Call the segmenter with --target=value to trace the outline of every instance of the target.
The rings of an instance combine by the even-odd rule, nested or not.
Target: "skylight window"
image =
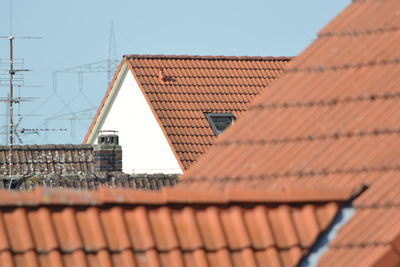
[[[230,125],[234,122],[235,118],[231,113],[205,113],[206,117],[212,128],[215,134],[215,135],[219,135],[221,133]]]

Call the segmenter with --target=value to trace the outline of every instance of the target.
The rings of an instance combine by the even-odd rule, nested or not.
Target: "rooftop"
[[[350,188],[338,188],[328,191],[321,188],[294,188],[286,187],[279,190],[262,189],[196,191],[166,189],[156,192],[103,188],[96,191],[79,192],[42,189],[26,192],[0,191],[0,258],[2,265],[19,267],[28,266],[161,266],[293,266],[312,245],[321,232],[325,230],[334,218],[341,204],[353,197],[355,191]],[[320,195],[320,199],[311,205],[310,196]],[[284,205],[276,205],[277,199],[286,201]]]
[[[247,186],[258,187],[295,185],[310,186],[351,186],[366,184],[370,189],[353,203],[356,213],[337,235],[320,261],[321,266],[397,266],[400,262],[399,244],[400,188],[400,134],[400,93],[398,87],[400,80],[400,22],[399,18],[400,2],[395,0],[379,1],[379,0],[354,1],[333,20],[319,32],[318,37],[310,46],[292,61],[285,74],[249,106],[249,111],[222,135],[210,151],[182,177],[184,182],[194,188],[218,186],[223,187]]]
[[[79,145],[65,144],[67,145],[33,145],[13,146],[12,169],[13,171],[11,177],[9,174],[9,167],[10,159],[8,146],[0,146],[0,188],[4,188],[18,190],[30,190],[38,186],[50,188],[68,188],[80,190],[94,190],[101,186],[118,187],[146,190],[158,190],[164,186],[172,186],[176,184],[178,180],[178,174],[126,174],[119,171],[99,171],[95,169],[94,162],[94,155],[93,150],[94,146],[85,144]]]
[[[93,146],[87,145],[58,144],[56,145],[31,145],[13,146],[12,161],[13,171],[12,175],[26,175],[33,174],[38,175],[59,174],[68,175],[66,174],[89,173],[94,171],[92,166],[93,156]],[[9,146],[0,146],[0,176],[9,175],[9,170],[8,166],[10,162],[9,151]]]
[[[169,141],[175,154],[183,169],[188,169],[191,165],[195,161],[211,147],[217,137],[204,113],[230,113],[236,118],[240,117],[254,98],[269,87],[276,78],[280,77],[291,57],[258,57],[196,56],[140,55],[125,55],[122,63],[127,63],[131,71],[140,85],[158,121]],[[110,93],[117,76],[118,70],[109,88],[86,136],[84,142],[87,141]]]

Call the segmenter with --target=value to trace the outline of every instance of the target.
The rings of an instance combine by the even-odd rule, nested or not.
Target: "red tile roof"
[[[213,148],[183,176],[185,183],[195,187],[216,185],[222,186],[246,184],[254,186],[315,185],[344,185],[367,184],[371,187],[354,204],[356,213],[331,244],[329,250],[320,260],[321,266],[397,266],[400,262],[399,236],[400,224],[400,134],[400,90],[400,0],[368,1],[354,1],[320,32],[318,38],[292,62],[285,75],[280,78],[251,105],[248,112],[223,134]]]
[[[400,262],[400,177],[398,172],[396,176],[390,175],[382,176],[375,182],[371,188],[354,201],[354,206],[357,210],[355,215],[340,231],[338,235],[329,246],[329,251],[322,257],[320,262],[322,266],[397,266]]]
[[[291,58],[285,57],[237,57],[215,56],[176,56],[154,55],[129,55],[124,57],[122,63],[126,62],[140,85],[153,109],[181,165],[186,169],[214,143],[216,137],[204,113],[208,112],[217,113],[231,113],[238,119],[246,109],[251,100],[262,92],[277,78],[282,74],[283,70]],[[87,141],[96,122],[103,106],[111,90],[111,84],[83,142]],[[161,71],[163,77],[159,76]]]
[[[319,235],[330,223],[338,210],[339,203],[347,200],[353,195],[353,191],[348,189],[333,190],[334,194],[329,197],[323,192],[318,194],[325,200],[311,203],[307,193],[313,192],[310,188],[291,188],[287,187],[280,190],[260,189],[229,190],[201,192],[173,189],[164,189],[160,192],[121,190],[102,188],[97,191],[82,192],[70,191],[57,191],[38,189],[28,192],[0,192],[0,261],[2,266],[12,267],[37,266],[108,266],[161,266],[211,266],[294,266]],[[277,206],[275,198],[288,200],[286,204]],[[319,192],[314,189],[314,196]]]

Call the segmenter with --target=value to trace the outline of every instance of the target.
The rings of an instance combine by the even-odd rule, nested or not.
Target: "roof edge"
[[[127,204],[150,205],[181,204],[217,204],[240,203],[298,203],[321,202],[342,202],[350,200],[357,191],[353,188],[311,188],[289,187],[263,190],[261,189],[243,189],[239,190],[232,188],[221,191],[213,190],[202,191],[173,188],[164,188],[160,191],[143,191],[128,189],[120,189],[101,187],[95,191],[82,191],[59,189],[50,189],[37,187],[33,191],[25,192],[12,192],[4,190],[0,192],[0,206],[28,206],[51,205],[86,205],[93,206],[105,204]]]
[[[110,82],[106,92],[96,112],[95,116],[94,116],[90,125],[83,140],[83,144],[89,143],[88,142],[91,137],[91,136],[95,134],[93,131],[96,127],[101,119],[102,112],[110,95],[115,84],[117,83],[119,75],[126,61],[124,57],[119,64],[116,71],[115,72],[113,78]]]
[[[294,56],[276,56],[278,57],[270,56],[231,56],[215,55],[217,56],[207,55],[203,56],[199,55],[171,55],[153,54],[155,55],[147,54],[130,54],[122,56],[127,59],[167,59],[196,60],[194,59],[203,60],[238,60],[273,61],[288,61],[294,58]]]

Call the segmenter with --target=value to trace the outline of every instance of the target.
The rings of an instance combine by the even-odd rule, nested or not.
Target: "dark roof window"
[[[234,122],[235,118],[231,113],[205,113],[206,117],[212,128],[215,134],[215,135],[219,135],[221,133],[230,125]]]

